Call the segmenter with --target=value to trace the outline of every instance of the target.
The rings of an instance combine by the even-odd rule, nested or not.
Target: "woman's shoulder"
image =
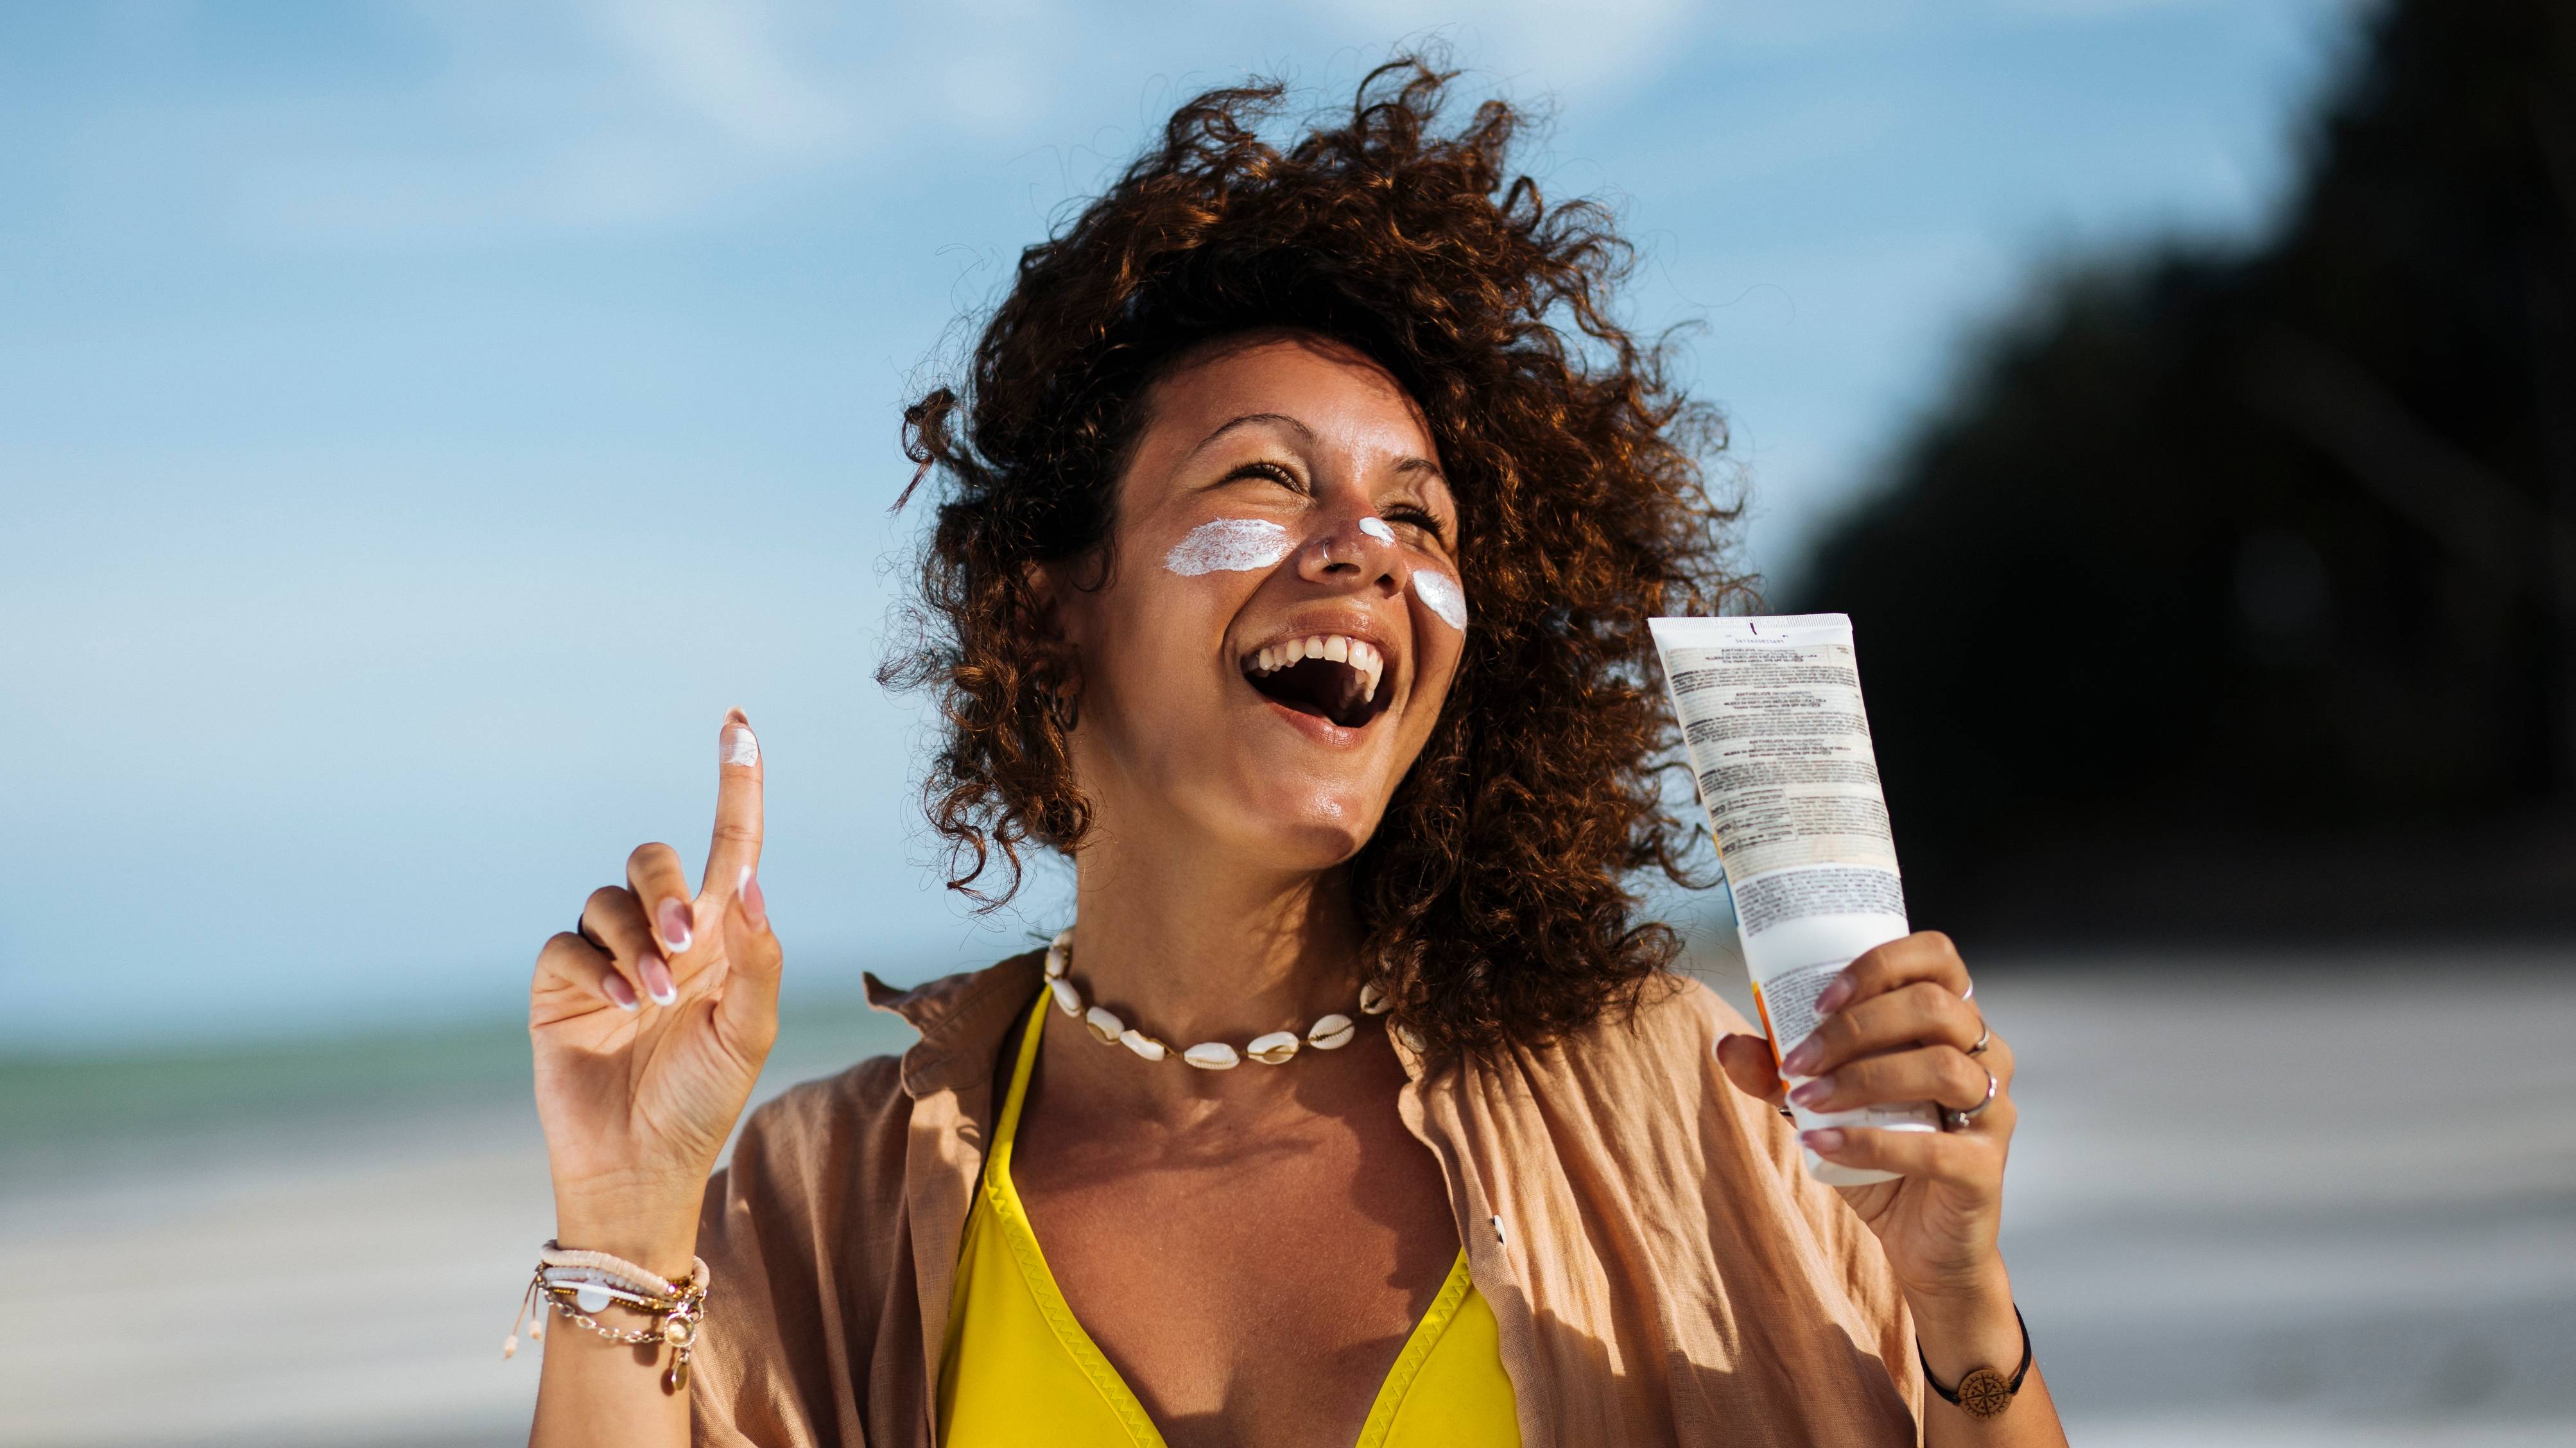
[[[1751,1030],[1741,1014],[1699,978],[1662,971],[1648,981],[1633,1003],[1547,1042],[1512,1044],[1493,1054],[1462,1060],[1454,1077],[1463,1126],[1475,1133],[1522,1137],[1533,1132],[1556,1141],[1558,1152],[1595,1152],[1607,1157],[1669,1159],[1669,1143],[1687,1140],[1747,1167],[1758,1161],[1775,1176],[1785,1156],[1778,1118],[1768,1105],[1733,1088],[1717,1061],[1716,1045],[1724,1036]],[[1705,1179],[1695,1171],[1687,1176],[1694,1190]]]
[[[1555,1050],[1577,1069],[1643,1070],[1697,1078],[1713,1067],[1716,1043],[1726,1035],[1755,1032],[1742,1014],[1699,976],[1661,970],[1645,982],[1634,1001],[1622,1009],[1611,1011],[1557,1042]]]
[[[835,1074],[792,1085],[756,1108],[745,1122],[731,1159],[737,1177],[749,1170],[775,1187],[830,1186],[862,1195],[899,1189],[904,1152],[918,1101],[982,1082],[1005,1030],[1036,990],[1037,973],[1033,954],[899,989],[867,976],[868,1002],[912,1026],[921,1040],[903,1053],[867,1057]]]
[[[1674,1035],[1712,1042],[1724,1035],[1754,1031],[1744,1015],[1698,975],[1663,970],[1654,977],[1653,986],[1640,1001],[1632,1017],[1654,1040]]]
[[[1470,1115],[1484,1117],[1483,1127],[1519,1135],[1519,1127],[1542,1127],[1559,1154],[1595,1155],[1633,1184],[1648,1161],[1671,1167],[1668,1208],[1702,1195],[1735,1199],[1750,1191],[1830,1218],[1828,1193],[1806,1176],[1795,1132],[1770,1104],[1736,1089],[1716,1057],[1717,1043],[1728,1034],[1758,1033],[1745,1016],[1700,978],[1664,971],[1651,979],[1631,1008],[1611,1013],[1541,1048],[1514,1048],[1503,1061],[1471,1070]]]
[[[902,1083],[902,1054],[892,1053],[863,1058],[832,1075],[796,1082],[753,1109],[745,1120],[742,1140],[758,1139],[767,1149],[805,1153],[832,1148],[836,1140],[879,1124],[900,1124],[909,1100]]]
[[[719,1179],[737,1199],[756,1199],[772,1210],[786,1209],[801,1217],[827,1218],[881,1194],[876,1185],[890,1179],[899,1182],[910,1101],[902,1085],[902,1057],[882,1054],[862,1060],[833,1075],[795,1083],[754,1108],[744,1121]]]

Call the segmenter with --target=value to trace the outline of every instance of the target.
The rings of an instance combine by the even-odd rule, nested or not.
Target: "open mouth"
[[[1350,728],[1363,727],[1385,708],[1379,691],[1386,660],[1380,650],[1366,641],[1337,634],[1319,634],[1285,641],[1258,649],[1242,661],[1243,671],[1255,691],[1284,706]]]

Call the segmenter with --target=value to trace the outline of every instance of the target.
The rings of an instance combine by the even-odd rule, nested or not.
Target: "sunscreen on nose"
[[[1755,1001],[1778,1063],[1821,1023],[1813,1003],[1855,956],[1909,933],[1901,881],[1858,679],[1849,617],[1824,614],[1779,617],[1655,618],[1649,623],[1731,893]],[[1926,1102],[1825,1113],[1791,1104],[1798,1128],[1849,1127],[1937,1131],[1938,1109]],[[1807,1151],[1809,1173],[1829,1185],[1856,1185],[1891,1179],[1895,1173],[1838,1166]]]

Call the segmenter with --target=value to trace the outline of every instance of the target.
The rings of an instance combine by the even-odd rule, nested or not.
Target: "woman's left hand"
[[[2016,1112],[2010,1093],[2014,1056],[2002,1036],[1990,1034],[1970,997],[1970,976],[1949,938],[1923,931],[1859,955],[1818,1001],[1824,1022],[1782,1063],[1799,1084],[1795,1104],[1825,1112],[1932,1100],[1946,1112],[1978,1109],[1963,1127],[1929,1132],[1876,1129],[1820,1130],[1804,1133],[1807,1146],[1835,1164],[1902,1173],[1896,1180],[1838,1189],[1878,1239],[1918,1315],[1960,1313],[1982,1318],[2011,1300],[1997,1243],[2004,1167]],[[1786,1095],[1766,1040],[1734,1034],[1719,1042],[1719,1061],[1736,1087],[1777,1106]]]

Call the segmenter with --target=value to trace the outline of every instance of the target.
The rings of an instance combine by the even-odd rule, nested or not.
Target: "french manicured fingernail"
[[[692,941],[692,915],[689,905],[676,897],[661,902],[656,915],[658,932],[667,952],[674,955],[687,951]]]
[[[1798,1106],[1815,1107],[1831,1096],[1834,1086],[1834,1078],[1830,1075],[1822,1075],[1814,1078],[1793,1089],[1789,1094],[1789,1099]]]
[[[737,894],[748,922],[758,929],[766,929],[765,899],[753,867],[744,866],[739,879]]]
[[[1781,1063],[1783,1073],[1795,1076],[1807,1075],[1819,1062],[1822,1054],[1822,1047],[1811,1038],[1794,1049]]]
[[[624,1011],[635,1012],[641,1007],[632,987],[622,975],[612,970],[604,975],[602,982],[602,990],[614,1004]]]
[[[1847,1002],[1854,989],[1848,974],[1837,977],[1817,999],[1815,1008],[1820,1014],[1833,1012]]]
[[[721,763],[728,766],[753,767],[759,765],[760,753],[756,738],[747,725],[733,725],[723,730],[721,737]]]
[[[640,962],[639,971],[648,994],[656,1004],[666,1006],[673,1004],[677,1000],[675,982],[667,963],[662,957],[648,954]]]
[[[1801,1139],[1809,1147],[1822,1155],[1829,1155],[1843,1148],[1846,1134],[1840,1129],[1822,1128],[1801,1133]]]

